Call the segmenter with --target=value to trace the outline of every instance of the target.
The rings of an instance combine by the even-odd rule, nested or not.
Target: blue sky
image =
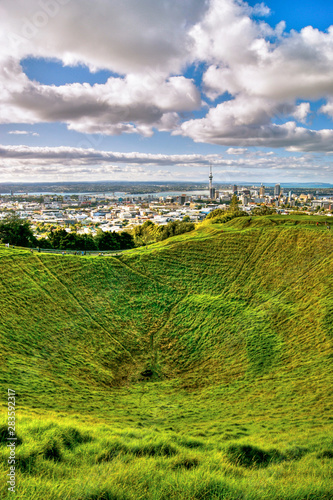
[[[0,181],[107,180],[206,180],[209,163],[214,166],[215,180],[221,182],[243,181],[258,182],[332,182],[333,127],[333,27],[333,13],[330,1],[272,1],[264,3],[223,0],[167,0],[159,2],[152,0],[95,1],[93,11],[89,0],[19,0],[15,3],[5,0],[0,7],[0,101]]]

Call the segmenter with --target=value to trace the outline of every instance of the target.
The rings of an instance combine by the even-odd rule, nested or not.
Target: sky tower
[[[212,181],[213,181],[212,166],[210,165],[209,183],[209,197],[210,199],[214,199],[215,197],[215,188],[213,188]]]

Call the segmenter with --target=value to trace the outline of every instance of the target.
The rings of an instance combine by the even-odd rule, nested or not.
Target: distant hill
[[[192,190],[203,189],[207,189],[207,183],[197,182],[168,182],[162,181],[156,182],[107,181],[101,181],[61,182],[40,182],[34,183],[30,182],[12,183],[14,182],[0,183],[0,193],[7,194],[12,191],[19,194],[32,193],[94,193],[105,193],[124,192],[130,194],[138,194],[153,193],[169,191],[183,191],[188,189]]]
[[[66,194],[71,193],[116,193],[139,194],[166,192],[177,192],[203,190],[208,190],[208,177],[206,182],[199,181],[195,182],[167,182],[163,181],[147,182],[141,182],[99,181],[91,182],[87,181],[77,182],[39,182],[35,183],[27,182],[22,182],[18,183],[14,182],[0,183],[0,194],[8,194],[12,192],[15,194],[38,193],[51,193],[58,194],[62,193]],[[281,187],[285,188],[304,189],[328,189],[333,188],[333,184],[325,183],[281,183]],[[223,189],[227,189],[234,185],[249,186],[260,186],[261,182],[242,182],[238,180],[227,184],[216,182],[216,187]],[[273,187],[276,183],[265,183],[265,187]]]

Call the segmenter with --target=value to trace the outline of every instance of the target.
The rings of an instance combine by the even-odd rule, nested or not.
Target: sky
[[[333,183],[333,8],[331,0],[273,0],[262,3],[232,0],[43,0],[2,0],[0,7],[0,182],[9,182],[121,180],[126,181],[205,181],[212,164],[215,182],[290,182]]]

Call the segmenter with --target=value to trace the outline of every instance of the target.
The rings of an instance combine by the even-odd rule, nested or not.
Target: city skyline
[[[262,3],[227,0],[186,0],[180,4],[174,0],[155,2],[151,0],[117,2],[96,0],[93,10],[87,0],[33,0],[28,3],[20,0],[14,4],[5,0],[0,7],[1,44],[0,55],[0,182],[75,181],[83,180],[162,181],[205,181],[207,169],[213,166],[215,183],[251,182],[276,183],[328,183],[332,182],[333,118],[333,11],[324,0],[316,2],[296,0],[292,7],[284,0],[274,0]]]

